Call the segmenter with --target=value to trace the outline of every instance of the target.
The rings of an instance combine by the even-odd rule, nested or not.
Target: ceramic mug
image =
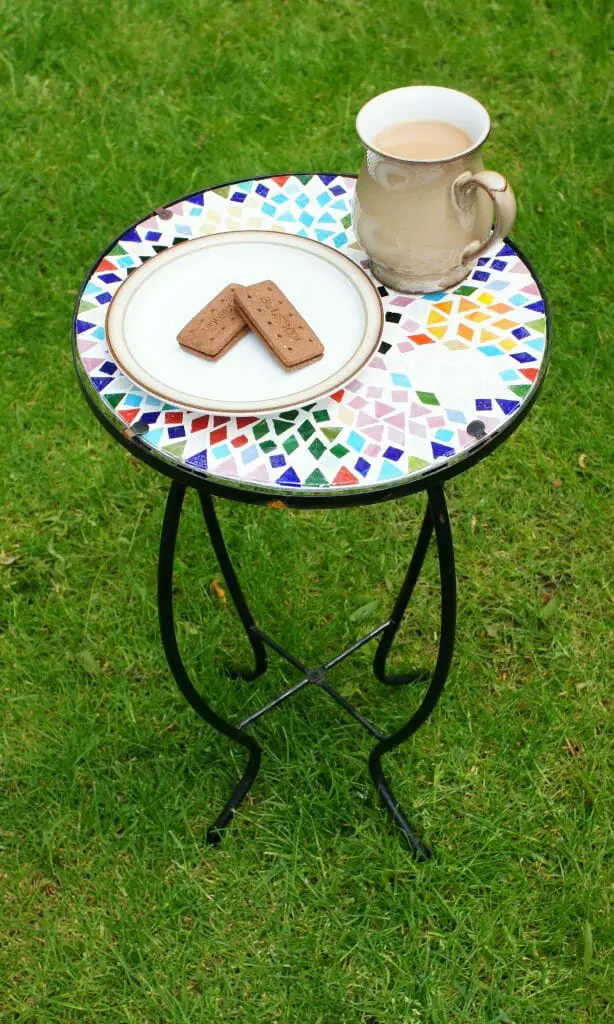
[[[374,277],[397,291],[423,293],[452,287],[468,275],[478,257],[495,242],[509,233],[517,213],[514,195],[505,178],[499,173],[483,169],[481,149],[490,132],[490,120],[486,109],[469,95],[448,88],[425,86],[412,86],[393,90],[374,97],[359,112],[356,123],[357,132],[366,149],[365,159],[357,181],[353,212],[353,228],[368,256]],[[377,148],[374,141],[379,132],[396,124],[411,120],[444,122],[457,126],[470,138],[470,148],[446,158],[421,160],[392,156]]]

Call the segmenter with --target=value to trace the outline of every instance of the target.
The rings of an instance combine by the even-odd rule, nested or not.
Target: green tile
[[[309,420],[306,420],[299,426],[298,431],[299,435],[306,441],[315,433],[315,428]]]
[[[213,191],[220,196],[224,198],[228,198],[230,191],[230,186],[224,186],[213,190]]]
[[[438,400],[434,394],[430,392],[425,392],[417,391],[416,394],[419,400],[422,404],[429,405],[438,406],[439,404]]]
[[[166,446],[162,449],[166,455],[166,453],[173,455],[176,459],[181,459],[184,449],[186,445],[186,440],[182,440],[174,443],[170,445]]]
[[[299,414],[298,410],[291,410],[280,413],[280,418],[286,420],[293,422],[298,418]]]
[[[330,442],[334,441],[341,432],[341,428],[336,428],[324,427],[321,432],[325,435]]]
[[[328,486],[328,481],[320,470],[317,467],[306,479],[304,483],[307,486],[313,487]]]
[[[546,329],[546,318],[539,318],[529,322],[524,325],[524,326],[533,330],[539,333],[545,333]]]
[[[274,430],[277,435],[279,435],[290,429],[291,429],[292,424],[284,421],[280,419],[274,419],[273,422]]]
[[[299,443],[294,435],[291,435],[284,441],[282,446],[287,454],[291,454],[299,447]]]
[[[276,442],[272,440],[268,440],[260,444],[260,447],[263,452],[268,453],[276,449],[277,447]]]
[[[313,456],[318,460],[326,450],[326,447],[319,438],[315,438],[309,447],[309,450]]]
[[[411,472],[416,471],[430,464],[424,460],[414,456],[410,456],[408,459],[408,471]]]
[[[526,396],[531,389],[531,385],[527,384],[528,385],[515,385],[510,387],[511,391],[520,397]]]
[[[330,416],[327,410],[318,410],[313,413],[313,417],[315,421],[319,423],[328,421],[330,420]]]
[[[339,459],[343,457],[348,451],[346,447],[341,444],[337,444],[330,449],[332,453],[335,457]]]
[[[345,228],[349,228],[351,226],[352,220],[351,214],[347,214],[344,218],[343,216],[341,223]]]
[[[454,290],[456,294],[464,295],[465,296],[470,295],[477,290],[475,287],[465,285],[458,288]]]
[[[269,432],[269,425],[266,420],[262,420],[254,425],[253,430],[254,438],[258,440]]]
[[[105,397],[105,401],[109,404],[114,408],[118,407],[117,406],[125,396],[125,393],[121,393],[117,394],[112,394]]]

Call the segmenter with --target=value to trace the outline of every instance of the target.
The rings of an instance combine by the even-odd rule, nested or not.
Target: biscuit
[[[324,352],[324,347],[310,327],[273,281],[267,280],[251,286],[237,286],[234,295],[237,308],[249,325],[262,339],[287,370],[292,370],[304,367],[320,358]]]
[[[235,304],[235,295],[238,285],[230,284],[219,293],[184,326],[177,337],[180,345],[184,348],[211,359],[215,359],[224,354],[242,337],[250,330],[245,319]]]

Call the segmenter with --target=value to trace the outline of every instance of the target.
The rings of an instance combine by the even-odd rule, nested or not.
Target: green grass
[[[287,1024],[582,1024],[608,1020],[608,793],[612,779],[605,722],[612,681],[612,468],[611,193],[611,16],[605,2],[352,2],[5,0],[0,5],[0,257],[2,385],[0,688],[2,711],[0,806],[0,1018],[3,1022],[145,1024],[242,1021]],[[375,802],[365,765],[371,741],[314,688],[257,727],[266,755],[258,783],[220,849],[204,847],[205,827],[228,793],[244,761],[183,705],[165,666],[155,622],[155,561],[165,490],[163,478],[125,455],[97,426],[78,391],[70,360],[69,328],[75,294],[95,254],[147,209],[200,186],[270,171],[357,169],[361,158],[352,118],[369,95],[420,80],[454,86],[478,95],[494,116],[487,162],[510,175],[521,204],[514,237],[538,268],[552,301],[555,335],[551,373],[534,412],[507,445],[449,487],[460,579],[459,643],[446,695],[430,724],[387,764],[395,791],[437,854],[427,866],[416,867]],[[406,561],[422,503],[417,499],[370,509],[311,514],[223,505],[221,517],[259,621],[315,663],[358,635],[352,612],[371,600],[385,618]],[[215,705],[234,718],[296,678],[274,659],[269,676],[252,686],[230,684],[217,669],[226,650],[238,660],[248,655],[231,612],[208,592],[216,571],[191,500],[182,532],[178,593],[186,658]],[[386,726],[403,721],[416,694],[389,691],[370,681],[367,651],[338,669],[333,682]],[[435,648],[437,578],[431,563],[396,654],[400,666]]]

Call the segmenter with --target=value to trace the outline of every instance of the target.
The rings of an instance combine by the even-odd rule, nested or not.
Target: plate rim
[[[370,278],[362,267],[345,253],[322,242],[288,232],[255,228],[244,228],[217,232],[188,239],[178,245],[168,247],[129,274],[116,290],[105,314],[105,335],[109,351],[122,373],[138,387],[160,400],[190,411],[232,416],[255,415],[266,416],[300,407],[324,399],[357,377],[379,347],[384,327],[384,310],[376,283]],[[250,403],[204,402],[198,399],[193,402],[182,401],[166,394],[140,379],[132,370],[128,370],[112,339],[111,323],[114,309],[117,314],[118,299],[127,284],[134,285],[134,279],[142,268],[152,268],[160,259],[168,263],[175,250],[184,251],[190,244],[199,243],[203,247],[226,244],[246,239],[249,234],[249,242],[268,242],[295,247],[320,250],[328,263],[339,260],[340,266],[349,265],[353,272],[346,275],[356,289],[363,303],[366,321],[369,314],[364,294],[355,282],[362,281],[373,295],[378,322],[373,335],[373,342],[366,347],[366,353],[348,374],[344,369],[352,360],[365,339],[366,329],[355,353],[336,371],[318,384],[286,395],[280,405],[280,400],[265,402],[254,401]]]

